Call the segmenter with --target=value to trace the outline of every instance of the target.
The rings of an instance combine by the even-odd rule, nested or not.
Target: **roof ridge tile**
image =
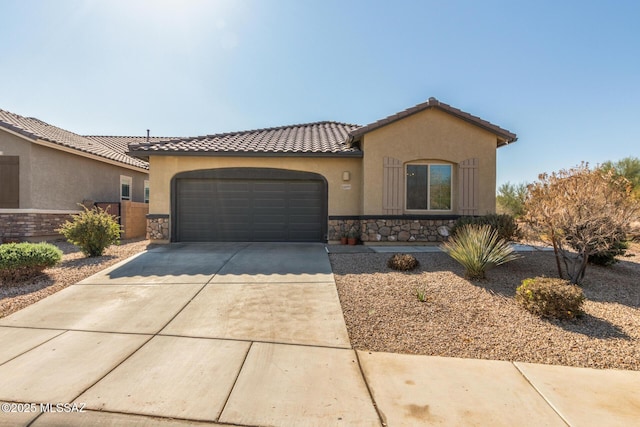
[[[504,139],[504,143],[497,146],[504,145],[517,140],[517,135],[490,122],[440,101],[434,97],[430,97],[427,101],[408,108],[351,131],[350,134],[351,138],[355,138],[386,125],[429,108],[438,108],[455,116],[476,125],[489,131]]]

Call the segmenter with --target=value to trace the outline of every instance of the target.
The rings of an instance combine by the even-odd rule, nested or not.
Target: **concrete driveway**
[[[349,342],[326,250],[323,244],[220,244],[176,244],[147,251],[112,267],[12,315],[0,320],[0,402],[5,402],[0,413],[0,425],[145,425],[180,426],[222,423],[236,425],[412,425],[418,424],[473,425],[622,425],[639,416],[638,372],[600,371],[494,361],[467,360],[353,351]],[[603,397],[601,389],[617,390]],[[620,408],[620,398],[631,405]]]

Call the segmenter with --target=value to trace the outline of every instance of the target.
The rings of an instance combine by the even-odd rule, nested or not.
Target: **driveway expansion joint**
[[[572,426],[569,422],[563,415],[559,409],[548,399],[520,368],[517,363],[512,361],[513,362],[509,362],[514,366],[517,371],[531,387],[546,403],[558,416],[567,426]]]

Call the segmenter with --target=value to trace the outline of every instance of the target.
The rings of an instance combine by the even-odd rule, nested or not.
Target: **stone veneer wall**
[[[328,236],[328,241],[333,241],[340,240],[342,233],[348,233],[353,227],[358,231],[360,240],[365,243],[370,242],[440,242],[447,239],[437,230],[441,227],[446,227],[449,232],[456,219],[428,219],[394,218],[390,219],[379,217],[378,218],[356,219],[329,219]]]
[[[377,218],[355,219],[328,219],[328,241],[338,241],[343,233],[348,233],[353,227],[359,234],[360,241],[366,242],[420,242],[424,243],[445,241],[446,237],[437,230],[441,227],[445,227],[449,232],[456,219],[417,219],[405,218],[397,219]],[[147,219],[147,238],[156,241],[170,241],[170,220],[169,215],[155,214],[148,214]]]
[[[168,214],[149,214],[146,216],[147,220],[147,239],[159,241],[170,241],[170,218]]]
[[[61,235],[55,231],[66,221],[71,219],[71,212],[62,213],[40,212],[0,212],[0,241],[23,240],[41,240],[61,238]]]

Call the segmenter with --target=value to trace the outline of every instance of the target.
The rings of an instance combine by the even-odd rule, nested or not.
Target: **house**
[[[44,240],[59,236],[55,230],[74,213],[79,211],[79,203],[90,201],[105,202],[104,206],[120,207],[120,211],[112,210],[120,215],[125,238],[144,237],[146,233],[146,216],[148,209],[148,162],[127,155],[128,144],[146,141],[146,137],[120,137],[82,136],[36,119],[0,110],[0,240]],[[152,137],[151,141],[160,140]]]
[[[478,215],[495,212],[496,174],[496,149],[516,141],[516,135],[493,124],[430,97],[427,102],[364,126],[335,122],[321,122],[172,140],[143,142],[130,145],[129,155],[149,162],[151,197],[147,226],[150,238],[157,242],[204,241],[337,241],[342,233],[354,230],[364,242],[431,242],[442,240],[445,226],[451,226],[460,215]]]

